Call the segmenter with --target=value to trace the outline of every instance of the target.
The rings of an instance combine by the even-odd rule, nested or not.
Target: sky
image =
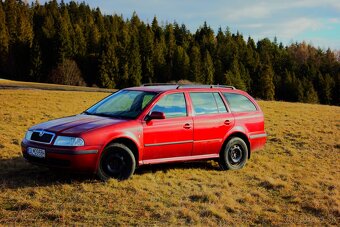
[[[304,41],[309,44],[324,49],[330,48],[334,50],[340,50],[340,0],[230,0],[125,0],[84,0],[93,8],[99,7],[104,14],[122,14],[124,18],[130,18],[135,10],[140,19],[146,22],[151,23],[154,16],[156,16],[160,24],[175,21],[179,24],[185,24],[190,31],[194,33],[205,21],[216,33],[220,26],[224,32],[228,27],[233,32],[239,31],[246,39],[249,35],[256,41],[267,37],[272,40],[277,37],[278,42],[288,45],[292,43]],[[39,1],[42,5],[46,0]],[[70,1],[64,0],[65,3]]]

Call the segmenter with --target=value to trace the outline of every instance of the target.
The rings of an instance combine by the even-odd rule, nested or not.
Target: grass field
[[[172,164],[149,166],[138,169],[132,179],[122,182],[111,180],[105,184],[90,176],[73,175],[68,173],[57,174],[42,168],[38,168],[25,162],[20,154],[20,142],[29,126],[54,118],[79,113],[108,94],[106,93],[63,91],[19,90],[0,90],[0,224],[11,225],[69,225],[74,224],[119,225],[194,225],[211,226],[232,224],[255,225],[340,225],[340,107],[279,102],[259,102],[265,114],[268,142],[264,150],[255,153],[242,171],[220,171],[214,161],[194,163]]]

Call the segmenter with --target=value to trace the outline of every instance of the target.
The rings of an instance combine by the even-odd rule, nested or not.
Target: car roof
[[[124,89],[125,90],[136,90],[143,91],[158,92],[162,92],[174,90],[187,90],[185,91],[192,90],[208,90],[212,89],[229,91],[232,90],[237,90],[236,88],[232,86],[218,85],[194,85],[190,84],[186,85],[176,84],[162,84],[158,85],[146,84],[148,85],[144,85],[137,87],[132,87]]]

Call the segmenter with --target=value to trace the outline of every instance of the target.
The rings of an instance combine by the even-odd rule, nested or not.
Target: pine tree
[[[235,86],[237,89],[246,90],[246,86],[244,82],[241,77],[239,68],[238,61],[237,59],[234,59],[232,65],[231,64],[231,69],[226,72],[225,77],[225,84]]]
[[[39,39],[39,42],[41,50],[41,55],[44,61],[44,65],[43,63],[42,68],[43,73],[41,82],[45,82],[48,81],[47,75],[50,73],[53,68],[57,67],[58,57],[58,47],[56,39],[57,33],[57,26],[55,17],[60,17],[59,11],[54,7],[58,7],[52,2],[49,2],[47,6],[36,13],[34,18],[37,23],[39,23],[41,19],[42,26],[34,26],[36,34],[35,35],[35,39]]]
[[[304,95],[303,102],[310,103],[318,103],[319,101],[317,93],[314,88],[312,83],[309,81],[304,81]]]
[[[20,9],[20,14],[16,16],[18,17],[17,32],[16,31],[18,42],[22,43],[26,45],[30,48],[32,44],[33,40],[33,27],[31,23],[31,16],[30,12],[26,6],[21,6]]]
[[[336,89],[333,89],[332,98],[332,104],[339,106],[340,104],[340,88],[339,90],[340,84],[340,66],[338,66],[338,72],[334,77],[334,88]],[[340,61],[340,52],[339,55],[339,60],[337,61]]]
[[[215,71],[212,59],[208,50],[207,50],[204,57],[203,62],[203,73],[205,77],[205,79],[204,83],[207,84],[213,84],[214,82],[214,75]]]
[[[273,81],[274,76],[274,72],[270,64],[266,63],[268,64],[263,65],[261,69],[260,75],[259,88],[259,92],[260,98],[264,99],[265,100],[274,100],[275,91],[275,87]]]
[[[165,30],[165,37],[167,50],[165,58],[166,60],[166,69],[163,75],[164,76],[166,81],[171,81],[173,78],[173,73],[174,65],[173,60],[174,62],[174,56],[176,49],[176,42],[174,34],[174,32],[172,24],[167,24]]]
[[[248,69],[243,65],[242,61],[239,61],[240,77],[241,79],[244,84],[244,89],[242,90],[249,91],[249,88],[251,88],[252,80],[249,73]]]
[[[223,33],[221,28],[219,28],[216,38],[216,45],[215,50],[216,48],[216,53],[214,59],[215,77],[214,75],[215,81],[215,83],[220,84],[226,83],[225,82],[224,74],[226,70],[225,66],[227,65],[223,64],[226,50],[226,39],[224,33]]]
[[[188,30],[184,24],[183,23],[180,27],[175,21],[174,26],[174,32],[176,43],[177,46],[181,46],[186,52],[189,48],[190,44],[192,40],[192,37],[190,31],[188,31]]]
[[[163,34],[163,32],[161,28],[158,23],[158,21],[156,17],[156,15],[153,19],[151,26],[151,28],[154,34],[155,41],[158,40],[156,41],[160,41]]]
[[[247,41],[247,47],[244,59],[243,61],[244,65],[247,70],[249,74],[249,85],[248,83],[247,89],[249,93],[255,93],[256,87],[257,83],[256,85],[257,78],[260,62],[259,56],[256,50],[256,48],[254,40],[250,37],[249,37]]]
[[[0,2],[0,74],[2,74],[6,73],[6,66],[8,58],[9,44],[9,34],[6,25],[6,21],[5,12],[3,11],[2,2]]]
[[[71,33],[73,33],[73,29],[72,29],[70,24],[70,20],[67,8],[65,8],[62,14],[58,19],[57,24],[57,37],[58,59],[58,63],[62,63],[63,61],[67,59],[71,56],[73,52],[72,47]]]
[[[85,56],[86,52],[86,41],[81,28],[78,24],[75,25],[74,38],[73,43],[74,55],[79,56]]]
[[[154,46],[153,39],[154,41],[153,33],[150,27],[141,26],[142,31],[140,31],[140,43],[142,67],[142,74],[143,78],[142,79],[143,83],[151,83],[154,79],[154,58],[153,60],[154,52]]]
[[[166,48],[165,39],[163,35],[162,34],[159,41],[156,40],[155,43],[154,54],[153,58],[154,64],[154,68],[156,79],[157,80],[152,82],[167,82],[163,75],[165,73],[166,63],[165,57],[166,53]]]
[[[174,62],[173,79],[177,81],[182,80],[186,80],[189,78],[190,66],[190,59],[188,55],[182,46],[177,46],[176,49],[174,57]]]
[[[32,81],[42,81],[42,73],[43,75],[42,68],[43,63],[42,60],[41,51],[39,43],[36,39],[34,39],[33,44],[33,46],[31,50],[30,61],[30,67],[29,80]]]
[[[215,53],[214,46],[215,48],[215,39],[213,30],[208,26],[206,22],[204,22],[203,26],[198,29],[194,35],[196,43],[198,43],[199,44],[201,53],[206,53],[204,52],[208,51],[213,54]]]
[[[117,57],[118,55],[119,61],[119,76],[117,84],[118,87],[126,87],[130,86],[129,83],[129,71],[130,64],[129,64],[131,56],[130,49],[131,51],[131,37],[128,26],[124,24],[123,23],[121,30],[121,31],[118,36]]]
[[[320,102],[324,104],[331,104],[332,102],[332,98],[333,90],[335,86],[335,82],[333,78],[328,74],[327,73],[324,77],[320,72],[318,75],[318,80],[319,92]]]
[[[128,78],[129,86],[138,86],[141,84],[142,74],[141,63],[141,59],[137,35],[133,35],[131,38],[130,47],[129,54],[130,52],[129,61],[129,71]]]
[[[4,10],[6,17],[6,22],[7,28],[9,35],[10,39],[10,43],[13,44],[17,41],[17,28],[18,28],[17,24],[18,18],[17,20],[18,14],[18,5],[16,2],[16,0],[6,0],[8,1],[4,1],[3,6],[4,6]]]
[[[98,53],[100,48],[100,45],[101,35],[96,24],[93,24],[90,29],[88,41],[88,52],[94,54]]]
[[[112,42],[111,44],[108,39],[109,38],[106,38],[103,50],[103,52],[100,58],[99,67],[99,71],[100,79],[99,84],[100,82],[101,87],[110,88],[115,88],[116,84],[117,79],[118,81],[119,70],[118,59],[115,52],[115,47]]]
[[[197,46],[193,46],[191,50],[190,57],[190,78],[189,76],[190,81],[201,83],[204,83],[204,77],[202,73],[201,58],[200,50]]]

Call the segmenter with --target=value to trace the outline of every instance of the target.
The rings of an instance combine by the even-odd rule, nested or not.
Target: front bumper
[[[67,169],[78,172],[85,172],[92,173],[96,172],[97,161],[99,156],[100,147],[98,146],[67,147],[60,147],[35,143],[24,139],[21,144],[22,152],[24,158],[28,161],[33,164],[49,167]],[[39,158],[31,156],[27,152],[28,147],[43,149],[45,150],[45,158]]]

